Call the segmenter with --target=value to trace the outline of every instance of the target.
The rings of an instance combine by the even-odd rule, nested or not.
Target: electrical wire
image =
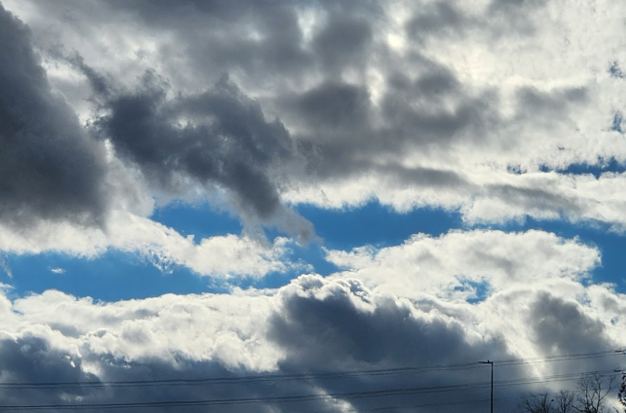
[[[350,399],[397,396],[413,394],[422,394],[464,390],[471,390],[490,387],[491,382],[481,382],[479,383],[466,383],[438,386],[414,387],[339,393],[319,394],[310,394],[286,396],[217,399],[203,400],[172,400],[145,402],[91,403],[79,404],[20,405],[0,405],[0,409],[4,411],[35,410],[47,410],[51,409],[64,410],[80,410],[103,409],[131,408],[166,407],[205,406],[214,405],[225,405],[259,403],[279,403],[302,402],[341,398]],[[589,371],[556,375],[543,378],[526,378],[498,381],[494,383],[494,387],[500,387],[543,383],[574,380],[593,373],[607,374],[613,370],[608,371]]]
[[[481,368],[480,364],[475,362],[458,364],[405,367],[384,369],[357,370],[313,373],[293,373],[256,375],[232,377],[221,377],[190,379],[167,379],[120,381],[87,381],[65,382],[10,382],[0,383],[0,389],[5,388],[20,389],[45,388],[106,387],[136,387],[159,386],[179,386],[217,384],[224,384],[292,380],[307,380],[380,376],[403,373],[422,373],[438,371],[470,369],[471,368]],[[561,355],[538,358],[494,360],[494,364],[500,366],[509,366],[545,362],[553,363],[553,362],[590,359],[620,355],[622,354],[614,350],[607,350],[599,352]]]

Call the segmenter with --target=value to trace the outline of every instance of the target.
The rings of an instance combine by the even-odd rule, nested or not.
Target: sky
[[[580,378],[594,371],[618,379],[626,364],[626,141],[626,33],[621,0],[254,0],[0,0],[0,409],[61,411],[79,405],[86,411],[353,412],[483,412],[489,408],[490,366],[479,361],[494,361],[496,411],[512,412],[527,393],[576,389]]]

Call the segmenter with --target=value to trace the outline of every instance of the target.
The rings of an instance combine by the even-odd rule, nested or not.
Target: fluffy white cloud
[[[472,325],[480,335],[489,337],[495,334],[504,338],[510,351],[524,354],[528,357],[542,357],[548,354],[564,354],[595,351],[599,341],[618,347],[622,346],[625,319],[620,313],[626,296],[615,292],[614,286],[606,284],[596,285],[592,283],[591,273],[601,262],[600,252],[595,246],[582,244],[578,239],[563,239],[551,233],[536,231],[517,233],[487,230],[475,230],[466,232],[455,231],[436,237],[420,234],[414,236],[401,245],[382,248],[366,246],[349,251],[327,251],[328,260],[346,270],[331,277],[341,279],[357,279],[374,291],[410,298],[421,309],[434,310],[461,319],[465,325]],[[549,365],[537,369],[546,375],[551,371]]]
[[[332,250],[327,252],[327,260],[345,269],[344,276],[358,278],[371,288],[409,297],[437,296],[449,299],[476,299],[477,289],[481,284],[487,295],[531,284],[543,286],[556,280],[567,280],[580,281],[589,276],[589,272],[600,263],[600,253],[595,247],[582,244],[576,240],[567,240],[543,231],[530,231],[522,233],[511,233],[487,230],[474,230],[469,232],[455,231],[436,237],[421,234],[415,235],[403,244],[379,249],[369,246],[357,248],[349,252]]]
[[[111,249],[140,255],[162,269],[167,271],[171,266],[177,265],[184,266],[201,275],[207,275],[217,278],[228,278],[234,276],[261,277],[271,272],[284,272],[291,268],[297,268],[299,264],[294,264],[289,261],[289,240],[280,236],[272,242],[244,235],[238,236],[233,234],[204,238],[196,241],[192,235],[185,237],[173,229],[149,219],[123,211],[113,211],[106,228],[85,228],[66,223],[41,223],[29,231],[17,233],[9,228],[0,228],[0,249],[8,253],[21,254],[36,254],[44,252],[59,252],[85,258],[93,258]]]
[[[184,378],[238,377],[242,375],[383,369],[400,367],[467,364],[482,359],[541,358],[563,354],[592,353],[623,345],[625,296],[614,291],[610,285],[589,285],[584,277],[599,262],[596,248],[537,231],[515,234],[492,231],[454,232],[437,238],[415,236],[402,245],[381,249],[363,248],[350,252],[329,251],[329,259],[352,270],[326,277],[305,274],[276,291],[234,290],[231,294],[169,295],[147,299],[102,303],[53,291],[16,299],[0,295],[1,372],[2,381],[42,380],[38,364],[57,381],[132,380]],[[153,386],[83,390],[82,395],[69,388],[65,397],[51,391],[15,390],[6,398],[15,404],[26,404],[25,394],[35,394],[41,403],[58,403],[61,396],[68,401],[98,402],[173,399],[209,399],[345,393],[360,391],[484,382],[487,375],[477,368],[447,369],[418,373],[390,373],[375,376],[359,375],[335,378],[263,382],[245,381],[238,384],[174,385],[161,395]],[[367,406],[414,405],[428,400],[433,403],[476,399],[476,389],[469,388],[467,394],[458,389],[454,396],[415,393],[391,398],[340,396],[304,403],[302,409],[340,411],[343,402],[358,410]],[[610,369],[620,360],[608,357],[498,366],[498,379],[520,379]],[[482,300],[475,303],[467,292],[452,294],[453,287],[461,283],[460,277],[490,284]],[[502,408],[513,405],[522,392],[535,388],[530,384],[499,388]],[[290,405],[269,400],[257,404],[253,411],[288,411]],[[539,381],[538,386],[558,387],[564,383]],[[450,291],[437,295],[433,291]]]

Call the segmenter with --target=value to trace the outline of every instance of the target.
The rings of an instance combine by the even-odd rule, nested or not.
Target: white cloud
[[[329,260],[350,269],[326,278],[316,275],[304,275],[278,290],[235,290],[232,294],[166,295],[147,299],[102,303],[53,290],[12,300],[0,294],[0,329],[6,361],[12,358],[22,364],[2,365],[8,381],[28,381],[28,367],[35,359],[68,380],[123,380],[186,377],[202,378],[232,374],[289,373],[455,364],[481,359],[542,358],[554,355],[593,352],[622,346],[626,297],[605,284],[590,284],[586,277],[600,261],[596,248],[544,232],[508,233],[497,231],[451,232],[436,238],[418,235],[397,246],[380,249],[365,247],[349,252],[329,251]],[[500,366],[499,377],[543,377],[557,374],[613,368],[614,357]],[[269,392],[253,382],[239,386],[234,398],[257,394],[300,394],[339,393],[368,386],[358,378],[311,382],[294,380]],[[463,383],[474,380],[485,382],[481,375],[445,370],[409,377],[394,375],[377,376],[376,385],[390,388],[425,385],[421,378],[428,379],[429,385]],[[171,388],[170,398],[206,399],[221,397],[211,387],[181,386]],[[480,302],[471,303],[471,293],[453,291],[466,280],[490,284]],[[532,387],[516,386],[498,391],[514,399]],[[152,398],[150,390],[137,389],[133,400]],[[105,397],[96,391],[89,391],[85,399]],[[345,398],[357,409],[364,400]],[[70,362],[74,363],[73,376],[68,378]],[[25,402],[15,393],[16,404]],[[410,399],[414,405],[424,399]],[[561,386],[562,382],[545,385]]]
[[[600,254],[597,247],[583,244],[577,239],[567,240],[550,233],[535,231],[516,233],[486,230],[475,230],[465,232],[455,231],[436,237],[420,234],[414,236],[401,245],[382,248],[367,246],[348,251],[328,251],[327,260],[346,269],[330,278],[342,280],[357,279],[374,291],[411,299],[419,310],[444,314],[457,320],[475,337],[500,337],[505,342],[509,352],[527,357],[544,357],[548,354],[565,354],[595,351],[602,347],[599,342],[619,348],[623,339],[624,320],[621,314],[626,296],[615,291],[612,285],[591,283],[592,270],[600,264]],[[530,366],[536,374],[548,375],[567,370],[565,366],[546,363]],[[592,369],[593,362],[582,361],[580,367]]]
[[[6,261],[5,257],[0,255],[0,269],[6,274],[9,279],[13,278],[13,274],[11,269]]]
[[[608,288],[593,291],[570,279],[551,291],[547,285],[504,292],[488,297],[483,303],[459,305],[445,299],[436,301],[412,300],[369,290],[356,279],[325,279],[314,275],[302,277],[268,296],[251,292],[235,295],[174,295],[104,304],[52,291],[12,301],[2,298],[0,329],[5,362],[10,355],[20,365],[3,365],[4,376],[11,381],[29,381],[28,368],[35,358],[60,380],[118,380],[225,377],[231,374],[290,373],[454,364],[487,358],[503,360],[513,357],[546,357],[554,354],[590,352],[611,348],[622,338],[623,320],[613,325],[601,303],[611,300],[617,308],[626,306],[626,299]],[[264,395],[338,393],[367,389],[368,383],[357,378],[308,381],[292,380],[270,389],[254,382],[238,384],[233,398],[254,397],[260,390]],[[376,388],[391,388],[486,381],[479,371],[444,370],[423,375],[383,375],[376,378]],[[610,358],[499,367],[499,377],[542,377],[560,373],[609,368],[616,360]],[[214,386],[171,386],[167,394],[167,399],[200,399],[225,398]],[[123,391],[112,388],[106,397],[99,389],[83,393],[84,400],[127,400]],[[531,387],[515,386],[498,390],[500,396],[510,397],[512,402]],[[133,401],[155,399],[151,388],[131,388]],[[568,283],[589,299],[581,302],[561,287]],[[364,400],[339,397],[336,402],[343,400],[360,409]],[[36,396],[42,404],[56,393],[48,391]],[[12,397],[15,404],[25,404],[20,391],[14,391]],[[532,318],[547,305],[554,308],[539,318]],[[406,398],[413,404],[423,403],[424,397]],[[75,377],[67,377],[72,362]],[[384,403],[376,398],[368,403]]]
[[[376,200],[402,213],[417,208],[432,206],[459,212],[466,224],[489,223],[501,224],[511,221],[523,221],[527,216],[540,220],[564,220],[573,223],[604,223],[617,232],[624,232],[626,220],[621,212],[626,205],[626,199],[621,196],[626,186],[626,173],[605,172],[597,178],[590,174],[575,175],[552,172],[529,172],[518,175],[502,169],[481,167],[467,175],[459,174],[464,182],[448,186],[438,186],[427,182],[407,183],[392,176],[369,174],[353,179],[325,184],[317,188],[310,186],[295,187],[284,195],[287,202],[313,204],[323,208],[343,208],[362,205],[371,200]]]
[[[600,253],[597,248],[583,244],[576,240],[567,240],[543,231],[530,231],[522,233],[511,233],[487,230],[475,230],[467,232],[453,231],[438,237],[433,237],[423,234],[414,235],[403,244],[379,249],[370,246],[358,248],[350,252],[331,250],[327,252],[327,259],[334,264],[346,269],[342,276],[358,278],[371,288],[399,295],[419,298],[428,295],[464,300],[475,295],[475,286],[483,283],[490,294],[531,284],[540,285],[562,279],[579,281],[589,276],[590,271],[600,263]]]
[[[64,253],[74,256],[86,258],[93,258],[104,253],[109,249],[136,254],[152,262],[161,269],[166,270],[174,265],[184,266],[201,275],[208,275],[217,278],[228,278],[233,276],[254,277],[261,277],[271,272],[284,272],[297,265],[289,261],[289,242],[286,238],[278,237],[271,243],[244,235],[240,236],[231,234],[206,238],[195,241],[193,236],[184,237],[173,229],[146,218],[122,211],[114,211],[111,215],[107,227],[103,229],[78,227],[65,223],[54,224],[42,222],[31,231],[17,233],[7,228],[0,228],[0,250],[15,254],[37,254],[48,251]]]

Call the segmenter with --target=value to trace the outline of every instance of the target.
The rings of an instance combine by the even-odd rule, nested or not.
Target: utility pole
[[[491,366],[491,403],[490,412],[493,413],[494,391],[493,384],[494,386],[494,365],[493,361],[488,360],[486,361],[479,361],[480,364],[490,364]]]
[[[616,371],[614,372],[621,372],[622,376],[622,382],[619,389],[618,396],[619,401],[623,406],[626,410],[626,368],[618,368],[614,370]],[[626,348],[622,348],[622,349],[615,350],[616,353],[621,353],[622,355],[626,355]]]

